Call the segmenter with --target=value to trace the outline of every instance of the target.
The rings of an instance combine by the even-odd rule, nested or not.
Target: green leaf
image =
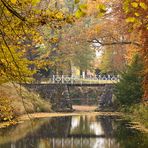
[[[138,7],[138,3],[137,2],[133,2],[131,3],[132,7],[137,8]]]
[[[147,10],[148,6],[144,3],[142,2],[141,1],[139,5],[142,7],[140,8],[144,8],[142,9]]]
[[[134,23],[136,20],[136,18],[134,17],[128,17],[126,20],[126,22],[130,23]]]

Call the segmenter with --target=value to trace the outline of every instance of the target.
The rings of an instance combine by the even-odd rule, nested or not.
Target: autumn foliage
[[[141,46],[140,51],[139,53],[141,54],[144,64],[143,74],[144,78],[143,83],[144,94],[143,98],[146,102],[148,99],[148,0],[139,0],[135,1],[131,0],[124,0],[124,4],[123,7],[126,14],[126,20],[129,24],[132,30],[136,30],[141,33],[141,35],[140,39],[142,43]]]
[[[131,64],[134,54],[139,54],[144,65],[142,70],[138,73],[143,77],[142,87],[144,91],[143,100],[148,101],[148,0],[123,0],[119,1],[113,0],[76,0],[72,1],[68,0],[62,0],[58,1],[54,0],[24,0],[20,1],[16,0],[1,0],[0,3],[0,84],[7,82],[19,83],[31,81],[37,72],[44,68],[47,71],[51,70],[53,74],[59,73],[72,74],[72,65],[84,71],[90,70],[94,70],[95,52],[98,51],[104,53],[100,56],[101,62],[96,67],[106,73],[117,73],[124,70],[126,63]],[[9,105],[8,98],[2,98],[0,100],[0,111],[5,113],[0,115],[3,120],[11,120],[12,116],[12,111]],[[97,41],[98,47],[94,46],[93,41]]]
[[[4,121],[12,121],[12,120],[14,116],[13,109],[12,110],[10,99],[6,98],[1,98],[0,96],[0,122],[1,120]]]

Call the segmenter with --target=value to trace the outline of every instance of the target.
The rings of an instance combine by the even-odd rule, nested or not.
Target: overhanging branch
[[[1,1],[6,8],[10,13],[14,15],[18,18],[23,21],[27,20],[22,16],[8,4],[6,1],[2,0]]]
[[[102,46],[113,45],[134,45],[139,47],[143,46],[142,45],[136,42],[132,41],[122,41],[108,42],[102,42],[97,39],[92,40],[87,42],[95,43],[99,43],[101,47]]]

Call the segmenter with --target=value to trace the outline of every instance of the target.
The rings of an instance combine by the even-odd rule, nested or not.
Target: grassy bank
[[[126,118],[132,121],[132,122],[136,122],[134,123],[138,122],[143,126],[148,129],[148,106],[144,105],[139,103],[140,104],[136,104],[129,107],[123,107],[119,110],[125,114],[125,118]]]
[[[0,121],[5,121],[9,120],[9,121],[13,118],[14,118],[23,114],[29,113],[42,112],[49,112],[51,111],[51,107],[50,103],[42,99],[39,95],[29,91],[25,88],[17,84],[7,83],[0,85]]]

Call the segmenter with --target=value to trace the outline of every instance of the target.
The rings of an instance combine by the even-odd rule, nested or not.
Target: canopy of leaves
[[[0,47],[1,52],[0,55],[0,73],[1,77],[0,82],[2,83],[9,80],[16,81],[26,81],[25,77],[30,77],[36,69],[47,67],[54,69],[66,69],[67,65],[72,62],[81,67],[89,67],[94,57],[94,51],[89,50],[85,50],[86,45],[89,46],[87,43],[95,39],[97,39],[99,46],[95,50],[105,50],[110,52],[106,52],[108,57],[107,59],[102,56],[103,59],[110,61],[113,56],[110,51],[116,47],[119,52],[120,47],[122,50],[131,49],[131,46],[120,46],[126,44],[132,44],[139,47],[137,50],[142,46],[140,52],[144,61],[144,79],[143,86],[146,90],[148,85],[147,80],[147,48],[147,37],[148,33],[147,24],[148,9],[147,0],[124,0],[120,1],[112,0],[75,0],[71,1],[67,0],[45,0],[47,1],[39,0],[24,0],[20,1],[14,0],[1,0],[0,3]],[[135,32],[138,31],[138,40],[137,36],[131,37],[134,33],[128,33],[129,28]],[[119,68],[116,63],[122,64],[122,60],[118,58],[118,62],[112,64]],[[110,62],[106,62],[106,66],[108,70]],[[110,45],[110,49],[105,47],[105,45]],[[148,90],[144,92],[147,95]],[[131,55],[128,59],[131,59]],[[141,35],[139,40],[140,33]]]
[[[39,30],[43,25],[48,24],[52,28],[58,29],[67,23],[71,23],[74,21],[73,17],[68,14],[64,14],[64,12],[60,10],[56,9],[53,6],[50,8],[51,5],[47,2],[44,2],[47,4],[46,7],[43,6],[40,0],[25,0],[21,1],[13,0],[7,1],[1,0],[0,3],[0,45],[0,68],[1,66],[0,73],[1,77],[0,82],[1,83],[8,81],[27,81],[26,77],[27,78],[31,76],[34,72],[34,71],[38,65],[44,65],[46,61],[40,57],[43,52],[39,52],[37,45],[41,46],[44,42]],[[40,59],[42,61],[38,64]]]

